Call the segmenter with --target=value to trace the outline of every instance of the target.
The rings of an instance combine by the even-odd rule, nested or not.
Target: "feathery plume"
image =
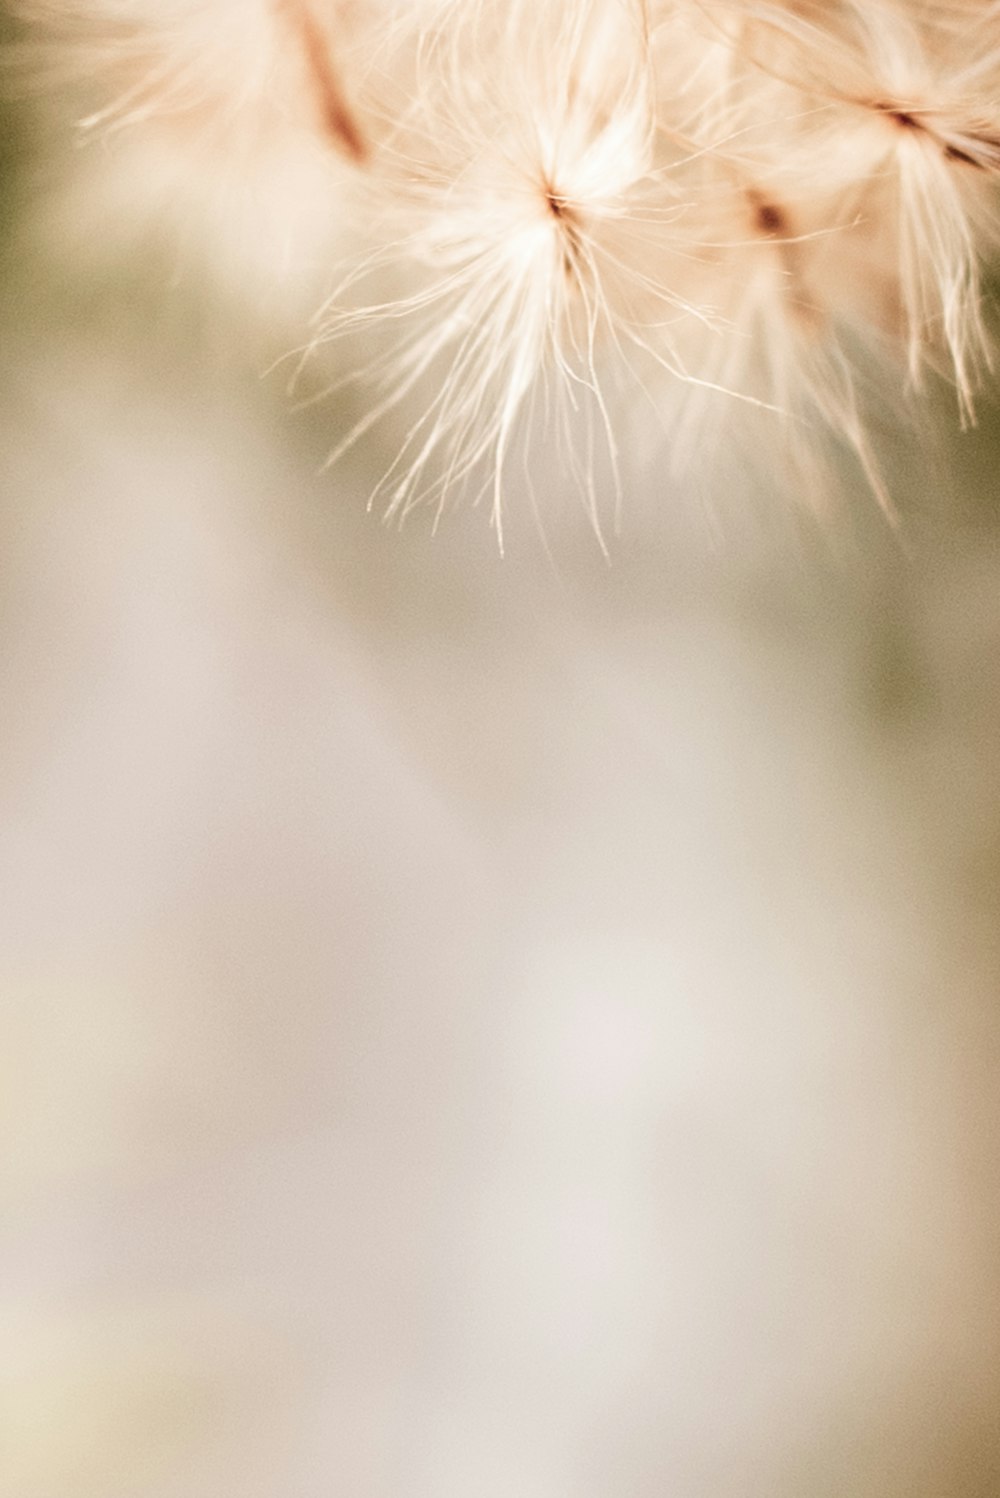
[[[919,398],[930,374],[952,380],[964,423],[993,357],[983,274],[997,247],[1000,158],[1000,3],[941,0],[371,0],[18,0],[27,43],[67,94],[73,74],[97,97],[78,117],[83,132],[130,136],[141,155],[169,145],[178,163],[255,160],[309,158],[316,169],[300,196],[332,204],[325,234],[311,252],[326,260],[331,281],[304,344],[335,364],[331,389],[353,377],[371,382],[366,414],[335,446],[332,459],[393,412],[406,413],[397,449],[374,495],[393,516],[462,493],[488,497],[499,532],[506,473],[542,439],[556,450],[599,526],[599,470],[617,493],[627,405],[640,403],[660,427],[675,470],[695,464],[727,415],[756,410],[770,451],[780,425],[805,483],[828,435],[853,449],[885,507],[892,506],[866,431],[857,350],[880,360],[900,403]]]

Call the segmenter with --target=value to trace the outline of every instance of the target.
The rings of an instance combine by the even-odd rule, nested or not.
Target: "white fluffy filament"
[[[326,247],[335,287],[318,312],[308,347],[362,348],[380,326],[385,338],[347,368],[373,385],[366,413],[331,456],[397,410],[408,414],[378,491],[391,515],[465,491],[489,495],[499,531],[506,470],[544,436],[577,480],[597,525],[596,453],[601,450],[617,490],[622,396],[637,396],[657,414],[677,466],[693,461],[725,412],[757,406],[770,431],[783,412],[791,449],[809,450],[808,433],[825,429],[854,449],[882,502],[890,503],[870,449],[856,389],[854,349],[875,350],[900,394],[919,394],[930,371],[951,378],[965,422],[991,355],[983,270],[997,249],[997,180],[1000,173],[1000,3],[971,0],[455,0],[20,0],[26,47],[64,79],[79,74],[95,97],[79,116],[85,131],[126,133],[203,163],[208,153],[248,160],[275,147],[323,155],[323,182],[342,230]]]

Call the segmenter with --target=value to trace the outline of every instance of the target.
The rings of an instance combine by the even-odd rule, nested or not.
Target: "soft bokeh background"
[[[1000,541],[995,420],[945,450],[935,471],[890,433],[905,516],[895,532],[853,491],[818,519],[750,479],[709,494],[677,486],[656,464],[629,496],[608,563],[554,475],[544,544],[524,496],[512,492],[505,559],[479,511],[388,530],[364,506],[387,449],[371,444],[326,476],[321,460],[351,418],[344,403],[290,412],[282,373],[260,376],[293,341],[258,289],[150,230],[102,259],[100,221],[69,237],[62,184],[75,149],[14,108],[6,122],[0,368],[0,950],[3,1250],[0,1469],[9,1498],[961,1498],[999,1491]]]

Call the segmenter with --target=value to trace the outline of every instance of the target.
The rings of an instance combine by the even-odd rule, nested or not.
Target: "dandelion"
[[[78,117],[83,133],[130,137],[141,159],[168,138],[178,163],[255,160],[277,151],[286,182],[298,156],[317,165],[298,197],[333,205],[318,253],[329,278],[302,344],[310,356],[333,362],[332,389],[357,378],[369,389],[364,416],[332,445],[331,462],[379,424],[401,431],[373,498],[392,517],[463,494],[487,498],[499,534],[509,471],[545,443],[572,477],[598,529],[602,473],[621,499],[623,435],[637,406],[655,425],[675,472],[696,465],[727,419],[734,432],[751,413],[770,452],[777,428],[803,482],[813,486],[828,440],[852,448],[886,509],[892,505],[866,430],[863,364],[878,361],[901,406],[924,397],[929,375],[953,382],[961,422],[969,423],[993,353],[983,275],[998,243],[997,180],[1000,169],[1000,4],[957,0],[425,0],[20,0],[26,43],[58,79],[81,74],[99,98]],[[295,239],[297,216],[287,208],[287,238]]]

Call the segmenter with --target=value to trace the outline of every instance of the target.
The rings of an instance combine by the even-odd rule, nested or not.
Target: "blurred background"
[[[323,474],[323,458],[362,408],[363,392],[296,409],[280,361],[302,336],[265,274],[205,249],[169,208],[123,224],[102,151],[10,91],[3,122],[0,347],[0,1114],[2,1119],[0,1465],[9,1498],[984,1498],[1000,1490],[1000,1097],[1000,763],[1000,430],[993,411],[966,437],[883,433],[903,516],[894,529],[852,482],[822,512],[739,470],[707,487],[667,478],[659,461],[638,464],[607,559],[558,472],[544,476],[545,526],[513,482],[504,558],[481,509],[387,527],[365,505],[392,451],[390,430]]]

